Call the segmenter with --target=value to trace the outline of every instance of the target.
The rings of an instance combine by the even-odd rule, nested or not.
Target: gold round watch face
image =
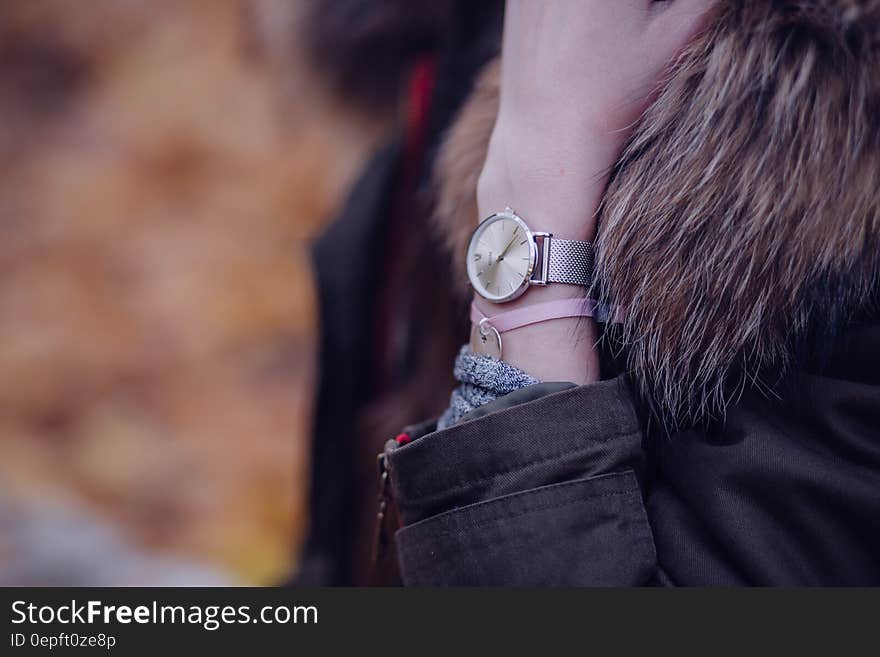
[[[513,300],[522,294],[528,286],[534,268],[537,251],[532,233],[521,218],[509,211],[489,216],[478,226],[471,239],[467,253],[467,271],[470,282],[476,292],[485,299],[497,303]]]

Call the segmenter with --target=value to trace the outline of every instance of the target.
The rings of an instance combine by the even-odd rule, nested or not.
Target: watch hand
[[[515,232],[513,236],[510,241],[502,251],[497,260],[499,263],[503,258],[504,256],[513,244],[517,236]]]

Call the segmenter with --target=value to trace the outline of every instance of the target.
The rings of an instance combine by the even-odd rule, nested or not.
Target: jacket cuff
[[[502,398],[470,415],[465,421],[444,430],[429,432],[403,447],[389,444],[386,453],[392,484],[403,524],[409,525],[455,508],[543,486],[626,470],[641,472],[643,459],[640,427],[626,384],[620,377],[586,386],[572,387],[505,408],[512,396],[522,399],[539,392],[540,386],[532,386]]]

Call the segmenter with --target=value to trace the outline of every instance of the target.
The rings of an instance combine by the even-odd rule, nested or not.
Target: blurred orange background
[[[273,583],[292,571],[304,526],[307,447],[315,333],[315,310],[307,253],[308,243],[334,211],[368,152],[387,127],[387,118],[348,110],[325,89],[298,49],[299,3],[277,0],[0,0],[0,335],[0,584]]]

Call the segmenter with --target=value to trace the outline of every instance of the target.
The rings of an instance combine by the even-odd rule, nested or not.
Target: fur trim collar
[[[669,429],[722,417],[726,408],[746,387],[771,391],[789,369],[814,352],[818,340],[836,335],[852,316],[865,311],[877,287],[880,235],[880,0],[764,0],[753,2],[720,2],[704,33],[676,60],[659,96],[645,114],[615,168],[601,208],[597,253],[598,291],[607,301],[629,309],[619,335],[634,385]],[[458,263],[476,219],[475,189],[497,109],[498,62],[489,64],[443,147],[437,167],[437,221]]]

